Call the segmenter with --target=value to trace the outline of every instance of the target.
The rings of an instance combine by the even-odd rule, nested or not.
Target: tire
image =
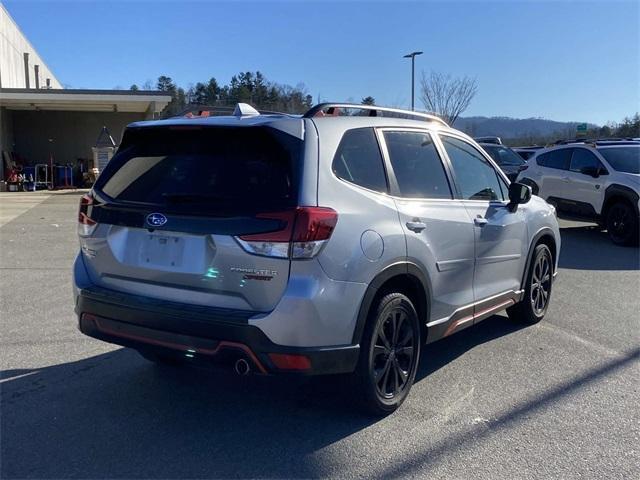
[[[532,257],[527,276],[524,297],[519,303],[507,309],[507,314],[512,321],[528,324],[535,324],[542,320],[547,310],[550,300],[553,281],[553,259],[550,249],[545,244],[540,244],[535,247],[534,253]]]
[[[618,245],[629,246],[638,245],[640,240],[639,221],[638,216],[632,207],[627,202],[616,202],[607,209],[605,221],[607,232],[612,242]]]
[[[420,355],[420,326],[416,309],[408,297],[400,293],[388,293],[372,306],[362,339],[359,362],[355,373],[358,399],[367,411],[377,416],[386,415],[396,410],[407,397],[414,381]]]
[[[178,367],[184,364],[178,357],[149,350],[137,350],[140,355],[147,360],[160,366],[165,366]]]

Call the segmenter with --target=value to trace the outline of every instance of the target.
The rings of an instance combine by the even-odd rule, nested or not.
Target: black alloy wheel
[[[372,306],[361,343],[359,364],[355,373],[358,387],[358,397],[369,412],[378,415],[385,415],[392,412],[399,407],[406,398],[414,381],[420,356],[421,338],[420,325],[417,312],[411,300],[403,293],[395,292],[384,295]]]
[[[538,316],[543,315],[546,310],[548,304],[551,288],[552,275],[551,260],[550,256],[543,254],[538,256],[533,267],[530,292],[530,299],[533,311]]]
[[[553,283],[554,259],[548,246],[544,244],[537,244],[535,248],[530,263],[525,284],[523,299],[511,307],[507,308],[507,313],[510,319],[516,322],[530,324],[534,324],[540,321],[545,315],[549,305]]]
[[[389,311],[383,321],[378,323],[376,330],[374,343],[371,353],[370,364],[378,393],[382,398],[391,399],[402,391],[406,386],[414,362],[415,346],[416,340],[414,331],[408,319],[409,313],[399,304]]]
[[[615,244],[622,245],[632,245],[638,243],[639,234],[638,227],[638,216],[628,204],[620,202],[611,206],[608,210],[606,218],[606,226],[610,238]]]

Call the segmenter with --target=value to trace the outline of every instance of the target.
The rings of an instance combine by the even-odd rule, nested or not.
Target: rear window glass
[[[563,149],[554,150],[538,156],[536,160],[538,165],[550,168],[561,169],[568,170],[572,151],[574,149],[567,148]]]
[[[124,148],[120,149],[99,177],[96,188],[117,201],[158,205],[179,210],[234,210],[238,207],[260,210],[290,206],[297,204],[296,179],[302,141],[280,131],[263,127],[234,128],[212,127],[189,129],[170,128],[142,129],[127,132]]]
[[[631,146],[627,147],[614,147],[602,148],[597,151],[604,157],[614,170],[625,173],[640,174],[640,146]]]
[[[387,192],[387,183],[381,155],[375,134],[372,128],[363,128],[346,131],[336,152],[333,162],[333,171],[339,178],[372,190],[380,192]]]

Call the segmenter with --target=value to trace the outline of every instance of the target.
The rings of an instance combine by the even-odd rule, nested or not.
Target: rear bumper
[[[141,350],[161,351],[166,354],[191,358],[199,363],[231,367],[240,358],[245,359],[258,373],[335,374],[352,372],[356,366],[359,354],[359,345],[320,347],[291,347],[274,344],[258,327],[249,324],[250,313],[174,303],[121,293],[98,287],[92,286],[77,290],[76,310],[79,320],[79,329],[86,335],[112,343]],[[281,361],[289,356],[306,356],[305,368],[283,368]]]

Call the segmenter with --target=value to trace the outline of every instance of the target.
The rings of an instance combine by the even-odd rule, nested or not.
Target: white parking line
[[[10,381],[29,376],[34,374],[39,373],[39,369],[34,371],[23,374],[11,377],[5,378],[0,379],[0,384]]]
[[[558,332],[564,336],[593,349],[601,352],[606,355],[613,356],[619,356],[625,353],[607,347],[603,345],[586,339],[568,330],[556,325],[552,324],[549,322],[540,322],[537,327],[550,330],[557,334]]]

